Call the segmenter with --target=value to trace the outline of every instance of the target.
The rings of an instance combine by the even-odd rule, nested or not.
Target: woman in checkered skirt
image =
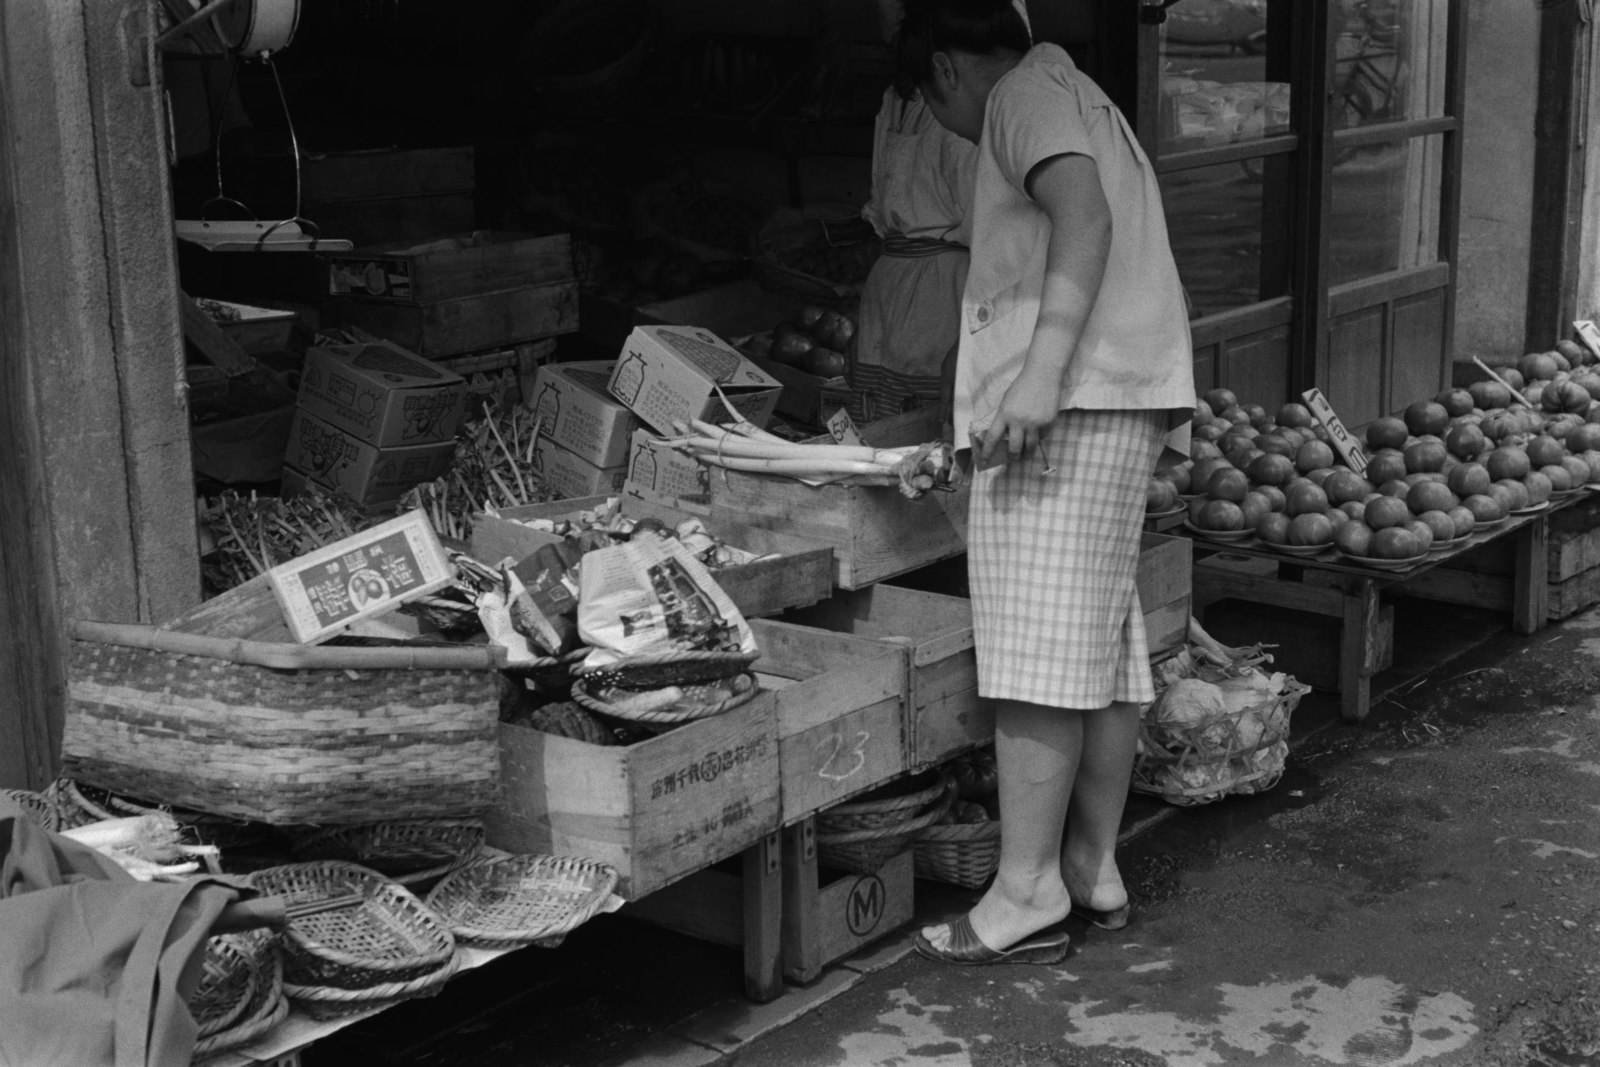
[[[1154,698],[1135,579],[1146,480],[1162,454],[1163,438],[1187,453],[1186,421],[1195,397],[1187,317],[1153,170],[1122,115],[1058,46],[1032,44],[1010,0],[907,0],[897,41],[902,85],[917,91],[940,124],[978,144],[971,257],[954,387],[955,441],[972,445],[969,561],[981,695],[994,699],[1003,832],[999,870],[989,890],[967,917],[923,930],[917,948],[931,958],[960,963],[1060,961],[1069,944],[1061,923],[1073,911],[1108,929],[1125,924],[1130,909],[1113,853],[1134,758],[1140,704]]]

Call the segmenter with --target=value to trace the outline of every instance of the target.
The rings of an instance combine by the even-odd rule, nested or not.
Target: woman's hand
[[[982,458],[985,466],[1001,460],[1000,450],[1005,448],[1010,460],[1017,460],[1040,442],[1044,432],[1054,421],[1060,409],[1061,379],[1048,365],[1041,373],[1034,361],[1029,360],[1022,372],[1007,391],[994,419],[984,434]]]

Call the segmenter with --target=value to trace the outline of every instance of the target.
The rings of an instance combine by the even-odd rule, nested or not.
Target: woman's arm
[[[1036,165],[1027,175],[1027,192],[1045,213],[1051,225],[1038,319],[1022,372],[1008,390],[985,437],[983,459],[989,463],[1004,437],[1010,456],[1015,459],[1031,448],[1059,412],[1062,383],[1099,293],[1111,244],[1112,217],[1093,158],[1075,153],[1054,156]]]

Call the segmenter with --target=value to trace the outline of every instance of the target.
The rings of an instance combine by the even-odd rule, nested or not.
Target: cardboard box
[[[828,399],[843,395],[848,397],[849,383],[844,377],[824,378],[810,373],[798,367],[784,364],[767,358],[751,355],[751,361],[783,385],[783,390],[775,407],[778,413],[819,425],[836,409],[847,406],[844,402],[827,406]]]
[[[779,809],[779,752],[774,694],[760,692],[752,701],[725,713],[698,720],[629,746],[603,746],[549,734],[516,723],[501,723],[502,803],[486,817],[487,844],[507,851],[579,856],[610,864],[618,873],[617,894],[632,901],[721,860],[735,856],[777,829]]]
[[[711,534],[732,546],[763,555],[763,559],[713,570],[713,577],[746,618],[770,615],[795,607],[813,604],[829,596],[832,589],[832,550],[803,542],[780,533],[743,527],[708,515],[701,519]],[[519,521],[538,518],[561,519],[605,505],[606,495],[500,509],[498,516],[473,515],[470,551],[475,558],[492,563],[508,558],[519,560],[557,539],[556,535],[536,530]],[[655,505],[624,495],[619,503],[623,515],[635,518],[654,517],[673,526],[689,515],[683,511]]]
[[[640,429],[632,434],[623,489],[625,495],[636,500],[698,513],[708,511],[710,484],[710,469],[684,453],[665,444],[663,440],[648,430]]]
[[[531,466],[534,473],[553,494],[556,500],[621,492],[627,467],[621,465],[605,468],[598,467],[542,435],[533,447]]]
[[[651,427],[663,435],[675,433],[673,423],[699,418],[720,422],[725,410],[716,394],[718,386],[747,420],[763,428],[774,412],[782,386],[726,342],[709,331],[695,327],[661,325],[636,327],[625,342],[608,387],[610,392]]]
[[[408,600],[441,588],[454,580],[454,569],[425,515],[418,509],[273,568],[268,574],[276,598],[296,642],[317,644],[343,632],[351,623],[385,614]]]
[[[284,464],[325,488],[342,491],[360,504],[377,504],[395,500],[413,486],[440,477],[449,469],[455,454],[454,440],[393,448],[379,448],[298,408],[290,428]]]
[[[423,242],[398,242],[327,254],[328,295],[358,297],[369,300],[416,305],[541,282],[570,280],[573,276],[569,235],[562,234],[543,236],[486,230],[440,237]]]
[[[467,383],[458,375],[394,345],[382,342],[314,347],[307,350],[297,404],[300,409],[370,445],[382,448],[452,441],[463,410]]]
[[[539,419],[541,433],[594,466],[604,469],[628,464],[631,435],[641,427],[638,418],[609,394],[608,384],[616,362],[610,360],[547,364],[535,373],[533,392],[525,401]]]

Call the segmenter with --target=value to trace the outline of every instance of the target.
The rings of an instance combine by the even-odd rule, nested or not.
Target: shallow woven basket
[[[978,823],[954,824],[937,823],[924,830],[913,844],[916,877],[976,889],[985,885],[999,865],[1001,825],[997,820]]]
[[[338,861],[323,861],[270,867],[247,876],[251,884],[266,894],[283,897],[288,904],[320,902],[358,892],[364,899],[357,905],[320,912],[290,921],[284,937],[285,981],[296,986],[363,990],[385,985],[404,984],[434,973],[455,955],[455,940],[439,918],[411,893],[387,878],[356,864]]]
[[[919,815],[941,799],[950,780],[942,771],[933,770],[892,782],[853,799],[836,804],[818,813],[816,825],[818,833],[835,833],[895,826]]]
[[[459,956],[453,953],[442,965],[427,973],[406,981],[387,982],[359,989],[351,989],[333,986],[303,985],[285,981],[284,991],[308,1016],[320,1020],[334,1019],[365,1011],[385,1008],[402,1001],[435,994],[453,977],[460,965]]]
[[[1290,715],[1310,687],[1291,678],[1287,680],[1284,691],[1270,702],[1239,711],[1218,722],[1182,729],[1159,726],[1145,717],[1140,724],[1140,752],[1136,757],[1130,784],[1132,791],[1157,796],[1177,806],[1195,806],[1220,800],[1229,795],[1245,795],[1265,791],[1275,785],[1284,771],[1281,762],[1265,768],[1253,764],[1255,754],[1288,739]],[[1246,745],[1237,733],[1240,721],[1254,713],[1265,723],[1261,736]],[[1184,786],[1179,777],[1189,768],[1204,769],[1206,785]]]
[[[33,823],[42,829],[55,832],[59,826],[59,818],[55,803],[49,795],[27,790],[9,789],[1,791],[9,799],[18,804]]]
[[[256,979],[254,992],[237,1020],[227,1027],[213,1033],[200,1035],[193,1052],[193,1063],[198,1064],[209,1058],[250,1043],[278,1026],[288,1014],[289,1005],[284,993],[282,960],[274,947],[274,938],[262,937],[256,947]]]
[[[712,682],[743,673],[759,658],[759,652],[726,651],[679,651],[629,657],[601,667],[576,672],[580,681],[587,682],[592,689],[615,687],[633,689],[663,688],[667,686]]]
[[[295,861],[339,860],[357,863],[376,871],[403,886],[411,887],[433,882],[474,859],[483,849],[485,830],[482,818],[455,818],[398,821],[319,829],[295,838],[290,850]]]
[[[506,667],[505,673],[515,678],[531,681],[536,689],[548,691],[560,691],[570,686],[582,662],[592,650],[587,645],[558,656],[540,658],[532,663]]]
[[[824,813],[818,814],[816,839],[819,859],[824,866],[855,873],[872,873],[910,847],[923,832],[943,817],[955,799],[956,787],[953,780],[941,778],[938,795],[925,807],[912,809],[900,808],[895,819],[880,815],[877,825],[865,829],[825,830]]]
[[[108,790],[142,796],[165,805],[276,825],[334,825],[485,811],[497,801],[499,669],[504,655],[485,647],[318,647],[228,640],[135,626],[74,622],[62,758],[67,776]]]
[[[667,709],[637,710],[608,701],[598,693],[606,692],[588,677],[580,677],[573,683],[570,695],[574,702],[594,713],[650,726],[668,727],[715,716],[734,709],[752,700],[759,693],[759,684],[752,673],[742,672],[736,676],[734,696],[723,699],[697,703],[682,701]],[[716,682],[680,683],[687,696],[693,697],[696,687],[714,685]],[[717,682],[728,681],[720,677]]]
[[[266,935],[254,932],[214,936],[208,940],[201,966],[201,978],[187,1005],[199,1028],[199,1037],[204,1038],[226,1031],[241,1019],[254,1000],[258,984],[262,979],[263,949],[260,943]]]
[[[426,898],[426,904],[436,912],[460,941],[489,946],[509,946],[537,943],[550,947],[599,912],[606,904],[617,881],[617,872],[607,865],[580,858],[529,854],[476,860],[443,879]]]

